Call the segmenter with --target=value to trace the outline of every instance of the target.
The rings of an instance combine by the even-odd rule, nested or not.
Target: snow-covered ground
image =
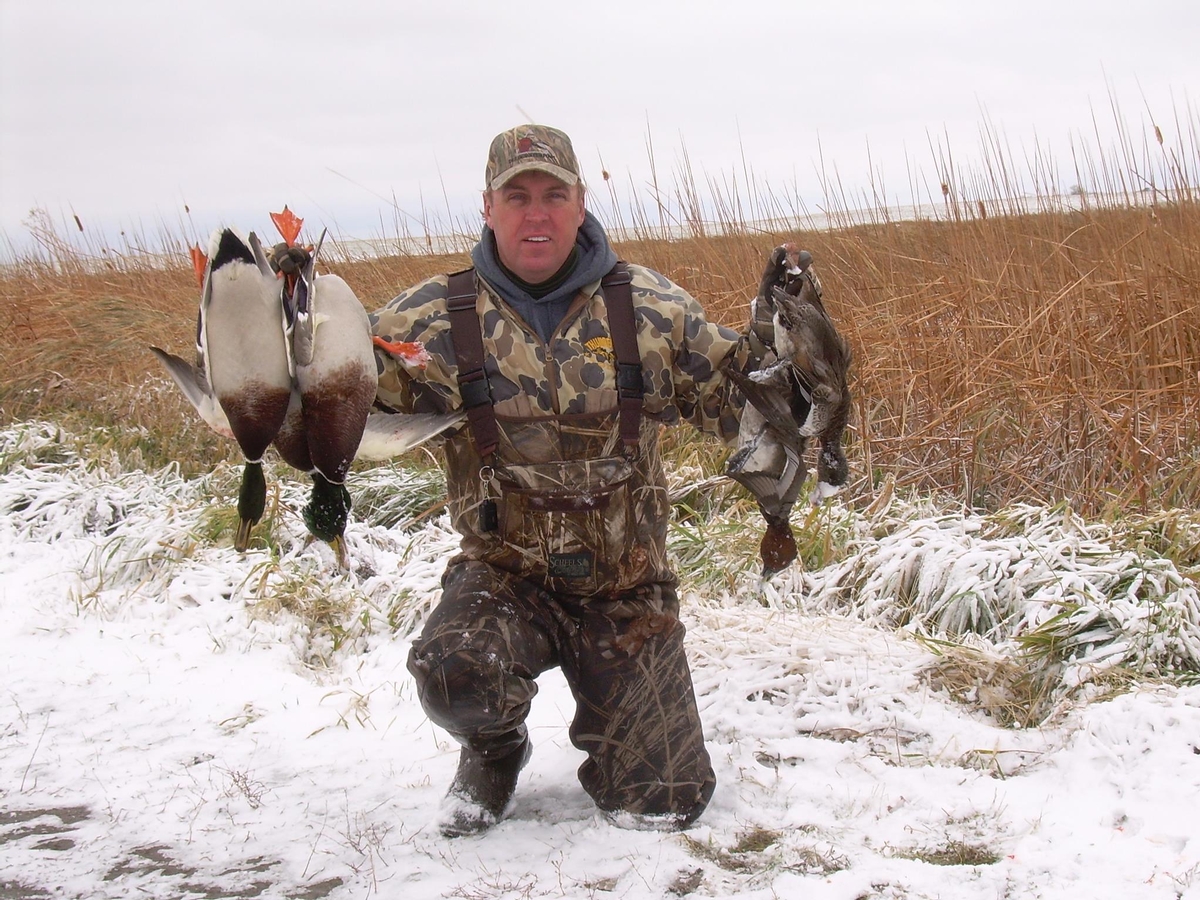
[[[535,750],[508,818],[484,836],[446,841],[431,825],[457,760],[457,747],[422,716],[405,664],[410,627],[436,598],[441,567],[456,543],[443,516],[404,530],[354,521],[347,535],[357,571],[336,577],[327,547],[303,547],[299,485],[283,487],[277,552],[238,553],[204,536],[213,484],[77,458],[47,429],[0,435],[0,898],[543,898],[987,898],[1200,898],[1200,687],[1151,684],[1063,704],[1041,728],[1004,728],[927,677],[937,647],[838,606],[848,577],[871,603],[884,604],[882,553],[900,573],[915,555],[963,589],[982,595],[980,571],[998,583],[1019,576],[987,560],[1071,555],[1029,526],[1017,530],[1030,549],[996,538],[963,545],[978,529],[961,516],[914,520],[833,571],[785,574],[763,595],[748,573],[738,591],[694,590],[684,596],[688,646],[719,787],[700,823],[682,834],[624,830],[599,816],[573,774],[583,756],[568,743],[571,697],[558,673],[544,675],[530,721]],[[1175,653],[1185,655],[1196,634],[1185,627]],[[343,612],[320,619],[321,601]]]

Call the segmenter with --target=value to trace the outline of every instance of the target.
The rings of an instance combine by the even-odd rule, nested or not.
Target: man
[[[411,370],[380,348],[377,404],[392,411],[444,411],[467,407],[471,420],[444,442],[450,514],[463,543],[444,574],[442,597],[412,647],[409,663],[424,710],[462,746],[458,768],[440,815],[440,828],[448,836],[479,833],[503,817],[531,751],[525,721],[540,672],[560,665],[577,702],[570,740],[589,755],[578,777],[599,808],[621,824],[682,828],[697,819],[709,801],[716,781],[704,743],[683,642],[675,578],[667,564],[665,547],[670,508],[659,451],[659,425],[686,421],[732,445],[744,399],[719,368],[752,363],[748,337],[706,321],[701,305],[662,275],[636,265],[607,279],[617,260],[598,221],[587,211],[578,163],[567,135],[551,127],[524,124],[496,136],[489,151],[483,197],[485,226],[472,255],[473,273],[432,278],[409,289],[372,315],[373,333],[384,341],[422,341],[432,358],[422,371]]]

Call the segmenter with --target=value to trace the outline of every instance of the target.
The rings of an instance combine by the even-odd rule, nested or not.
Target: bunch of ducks
[[[372,411],[377,385],[374,343],[366,311],[346,282],[335,274],[315,275],[320,243],[312,250],[296,244],[302,222],[285,207],[283,214],[271,214],[285,241],[266,253],[253,231],[245,238],[229,227],[212,233],[207,254],[195,247],[192,257],[201,286],[195,366],[157,347],[150,348],[203,420],[217,433],[235,439],[245,459],[237,506],[239,521],[234,543],[239,552],[248,549],[252,527],[263,517],[267,492],[262,458],[272,444],[286,464],[310,476],[314,486],[302,516],[311,535],[331,544],[340,568],[349,567],[344,535],[352,500],[344,482],[354,458],[385,459],[402,453],[462,421],[463,413],[404,415]],[[409,366],[421,369],[429,358],[421,344],[389,344],[383,348]]]
[[[798,551],[789,516],[808,473],[802,457],[812,436],[820,440],[814,501],[832,495],[848,479],[848,467],[841,445],[851,403],[847,380],[852,359],[850,350],[823,307],[821,283],[811,267],[812,255],[787,242],[771,251],[752,305],[752,316],[773,322],[767,352],[758,371],[746,373],[728,367],[727,374],[741,389],[748,401],[741,422],[738,447],[726,463],[726,474],[747,488],[757,500],[767,527],[759,547],[764,579],[784,569],[797,558]]]

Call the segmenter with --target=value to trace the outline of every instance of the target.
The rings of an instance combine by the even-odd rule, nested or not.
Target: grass
[[[1193,563],[1196,513],[1189,510],[1097,520],[1085,519],[1064,502],[1050,506],[1018,504],[987,514],[930,509],[924,500],[893,495],[889,504],[853,520],[833,562],[807,577],[802,608],[809,613],[843,613],[879,626],[900,629],[924,641],[938,659],[927,676],[931,684],[1008,726],[1025,727],[1041,722],[1069,700],[1107,696],[1141,680],[1189,681],[1200,672],[1200,578]]]
[[[691,609],[700,618],[751,602],[810,616],[848,616],[920,639],[933,656],[923,676],[930,687],[1009,728],[1034,727],[1082,702],[1104,699],[1144,682],[1192,683],[1200,677],[1200,582],[1195,573],[1195,541],[1200,515],[1187,511],[1102,522],[1084,519],[1063,503],[1053,507],[1017,506],[986,515],[949,511],[907,490],[891,490],[860,511],[848,500],[798,512],[793,519],[802,546],[819,540],[828,548],[820,566],[799,568],[764,585],[758,581],[757,548],[762,523],[752,503],[716,503],[702,514],[680,504],[667,539]],[[297,660],[318,671],[419,628],[435,596],[446,559],[458,545],[441,508],[411,527],[406,525],[440,489],[440,475],[423,459],[365,472],[349,486],[362,515],[349,532],[352,572],[338,572],[327,546],[309,542],[297,511],[307,499],[307,484],[279,467],[271,473],[270,502],[249,554],[241,558],[231,549],[239,466],[222,463],[204,478],[183,478],[173,465],[154,472],[124,470],[116,454],[96,449],[108,439],[103,429],[92,440],[46,422],[0,430],[0,511],[18,539],[35,542],[86,537],[94,548],[75,572],[74,605],[81,616],[117,617],[138,596],[171,596],[193,606],[213,590],[244,604],[251,618],[298,624]],[[806,679],[803,663],[785,655],[777,673],[746,696],[786,705]],[[672,471],[672,478],[690,490],[692,473]],[[830,732],[834,740],[860,740],[870,734]],[[979,608],[1003,610],[1003,615],[977,616]]]
[[[834,227],[813,230],[801,203],[761,188],[708,179],[706,197],[687,168],[675,173],[674,198],[666,188],[609,212],[618,254],[659,269],[693,291],[716,321],[741,327],[767,251],[785,238],[797,240],[812,252],[826,288],[826,303],[853,347],[856,410],[848,445],[857,494],[865,498],[886,475],[900,486],[944,494],[971,508],[998,509],[1011,502],[1068,500],[1083,512],[1150,510],[1200,504],[1200,394],[1196,391],[1200,330],[1193,303],[1200,290],[1200,216],[1195,191],[1200,162],[1195,116],[1175,116],[1177,135],[1168,141],[1157,124],[1139,139],[1118,119],[1118,140],[1111,148],[1080,145],[1067,167],[1037,154],[1018,162],[986,128],[978,169],[964,168],[946,146],[933,149],[933,175],[914,174],[910,190],[937,218],[898,221],[880,189],[850,197],[829,177],[822,210]],[[149,467],[171,460],[198,474],[231,450],[207,433],[164,380],[145,347],[151,342],[185,354],[192,343],[197,292],[182,240],[165,234],[153,252],[139,235],[120,248],[88,245],[86,234],[61,235],[44,216],[33,219],[40,249],[0,265],[0,423],[35,418],[112,427],[121,452],[141,455]],[[340,257],[335,241],[329,265],[354,285],[365,306],[376,309],[407,283],[463,265],[465,253]],[[1074,168],[1075,194],[1059,194],[1047,174]]]
[[[760,867],[758,859],[761,855],[777,844],[782,836],[780,832],[760,827],[754,827],[741,835],[734,845],[728,848],[720,847],[711,841],[701,842],[685,834],[681,839],[690,853],[698,858],[712,862],[724,869],[735,872],[748,872]]]
[[[935,660],[925,673],[926,680],[933,689],[944,691],[959,703],[982,712],[1004,727],[1021,728],[1033,727],[1044,721],[1053,710],[1056,698],[1057,666],[1043,665],[1042,661],[1019,654],[1004,654],[984,644],[925,638],[924,642],[934,654]]]
[[[752,876],[780,868],[801,874],[827,876],[850,867],[850,861],[828,845],[822,849],[810,844],[795,844],[785,832],[754,826],[741,833],[733,845],[727,848],[718,844],[712,839],[701,841],[687,835],[680,838],[688,852],[697,859],[714,864],[726,872]],[[678,892],[684,894],[696,889],[701,881],[702,869],[685,875],[688,890]]]
[[[952,840],[942,845],[893,851],[893,855],[900,858],[915,860],[938,866],[972,866],[991,865],[1000,861],[1004,856],[985,846],[957,840]]]
[[[853,477],[840,504],[797,508],[793,519],[803,567],[820,582],[808,603],[910,630],[939,645],[931,682],[1009,725],[1035,724],[1062,698],[1063,683],[1118,686],[1128,677],[1194,679],[1200,654],[1195,588],[1200,578],[1200,476],[1200,318],[1193,313],[1200,288],[1199,122],[1194,112],[1175,116],[1172,138],[1155,122],[1141,136],[1131,133],[1114,106],[1119,136],[1111,147],[1080,142],[1066,167],[1038,152],[1018,162],[986,126],[978,166],[966,168],[942,145],[932,147],[932,177],[915,168],[908,191],[930,211],[920,220],[900,220],[880,186],[849,197],[837,178],[823,173],[825,226],[816,228],[801,202],[740,180],[706,179],[706,196],[686,165],[648,195],[610,204],[609,224],[619,256],[657,268],[690,290],[717,322],[741,328],[768,250],[787,238],[813,252],[831,312],[853,348],[855,410],[846,444]],[[211,506],[169,552],[186,556],[199,544],[224,543],[232,532],[238,453],[201,424],[146,350],[151,343],[188,356],[194,337],[197,291],[184,243],[177,235],[127,236],[120,248],[95,244],[86,232],[59,233],[45,213],[30,218],[37,250],[0,261],[0,423],[28,431],[0,446],[0,473],[82,459],[104,471],[170,470],[183,479],[204,475]],[[663,435],[675,514],[669,537],[683,583],[710,593],[737,592],[753,565],[762,525],[747,494],[719,476],[726,451],[684,428]],[[293,477],[280,465],[266,516],[253,537],[273,562],[253,592],[265,615],[291,611],[313,624],[309,660],[315,662],[376,633],[408,630],[422,615],[415,598],[377,593],[324,599],[308,571],[283,576],[277,562],[294,551],[295,503],[281,501],[279,480]],[[434,458],[421,450],[389,467],[355,469],[355,516],[371,525],[412,532],[443,513],[444,484]],[[455,253],[392,251],[363,258],[332,239],[326,261],[373,310],[419,279],[464,266],[471,237],[454,234]],[[113,558],[143,565],[150,552],[111,545]],[[972,528],[945,544],[947,526],[968,521]],[[976,563],[969,586],[948,574]],[[1060,168],[1072,172],[1076,190],[1061,192]],[[1041,560],[1045,537],[1066,555]],[[81,605],[102,603],[101,585]],[[973,638],[984,638],[997,653],[980,651]],[[36,496],[10,501],[35,507]],[[1028,562],[1041,566],[1028,583]]]

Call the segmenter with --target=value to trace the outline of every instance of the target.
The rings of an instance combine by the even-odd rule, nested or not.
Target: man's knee
[[[534,678],[553,661],[553,647],[546,630],[522,598],[492,581],[486,568],[476,566],[459,573],[464,577],[447,580],[442,603],[434,610],[410,653],[408,667],[416,682],[419,700],[428,717],[462,744],[487,755],[508,753],[524,740],[524,722],[537,689]]]
[[[524,720],[538,688],[531,674],[521,663],[496,653],[485,635],[479,635],[480,642],[460,641],[452,648],[435,645],[413,645],[407,665],[414,677],[422,707],[430,719],[460,740],[476,736],[485,744],[513,730]],[[465,740],[477,750],[475,739]]]

